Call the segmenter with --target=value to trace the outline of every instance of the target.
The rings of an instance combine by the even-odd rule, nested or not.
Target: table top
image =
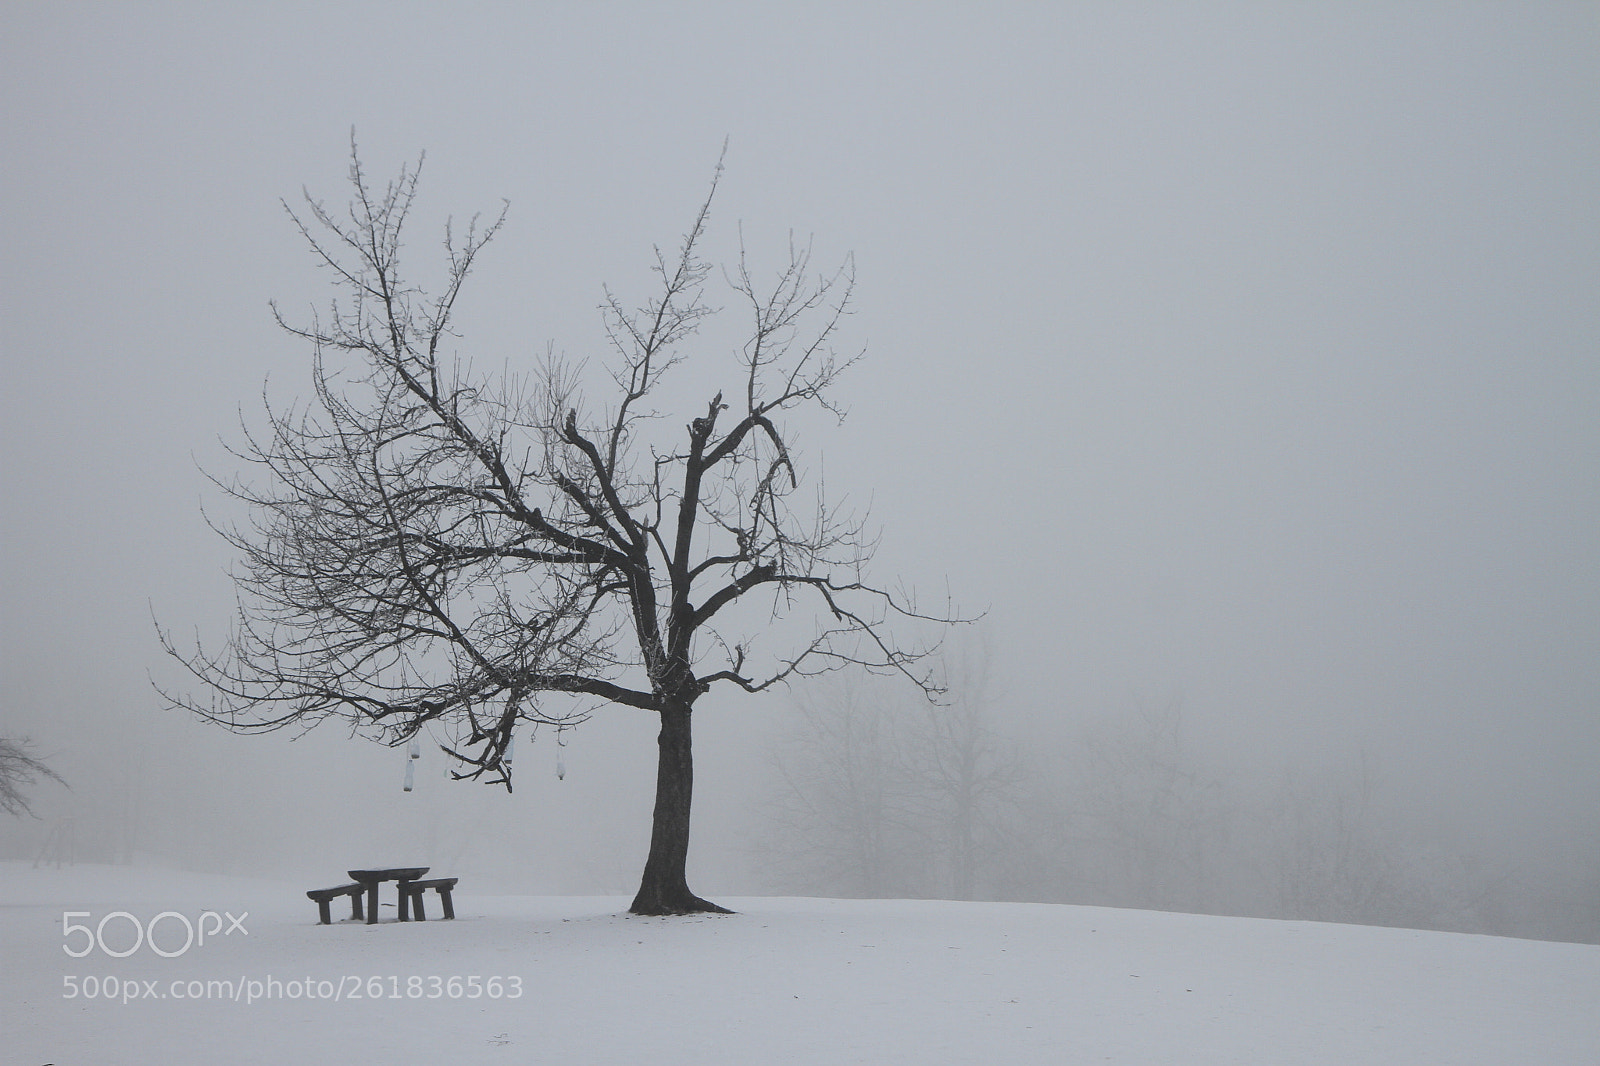
[[[406,868],[354,870],[346,871],[353,880],[366,884],[370,884],[390,880],[417,880],[427,873],[430,867],[412,867]]]

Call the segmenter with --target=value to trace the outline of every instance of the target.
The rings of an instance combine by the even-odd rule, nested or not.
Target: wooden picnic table
[[[367,897],[365,920],[367,924],[376,924],[378,917],[378,886],[385,881],[400,881],[398,888],[399,918],[406,920],[409,900],[406,891],[406,883],[420,878],[428,872],[429,867],[409,867],[403,868],[361,870],[347,870],[349,878],[365,886]]]

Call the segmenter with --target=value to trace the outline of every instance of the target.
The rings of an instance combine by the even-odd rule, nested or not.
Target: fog
[[[309,395],[310,351],[275,327],[267,301],[304,309],[333,295],[279,204],[302,191],[342,204],[352,126],[375,179],[427,153],[407,254],[427,270],[446,217],[511,210],[462,297],[459,350],[481,367],[530,365],[550,347],[575,360],[603,358],[602,289],[644,300],[655,246],[676,246],[728,145],[707,254],[780,266],[792,231],[827,266],[853,253],[859,287],[842,345],[868,354],[838,385],[849,419],[804,431],[801,468],[870,513],[882,535],[873,574],[985,618],[951,643],[987,644],[986,729],[1030,755],[1027,802],[1083,812],[1090,772],[1086,736],[1134,744],[1149,713],[1180,708],[1184,767],[1229,790],[1231,811],[1284,811],[1286,795],[1363,796],[1384,850],[1438,855],[1430,879],[1470,865],[1501,897],[1462,928],[1600,941],[1600,24],[1591,5],[999,5],[997,11],[822,3],[785,13],[741,5],[272,5],[11,5],[0,53],[0,344],[5,364],[0,737],[20,737],[70,785],[34,784],[33,817],[0,819],[0,859],[59,855],[68,832],[78,861],[150,863],[320,882],[361,861],[420,861],[479,885],[542,892],[631,892],[646,852],[656,730],[645,712],[613,707],[559,740],[551,729],[519,739],[517,792],[446,781],[443,756],[425,750],[412,793],[400,790],[406,756],[326,725],[302,736],[236,737],[165,707],[151,686],[178,682],[153,625],[216,642],[235,611],[227,547],[205,524],[230,506],[205,476],[238,470],[225,445],[261,419],[261,399]],[[771,860],[795,826],[776,817],[802,699],[826,702],[828,690],[706,698],[698,708],[693,885],[702,894],[857,890]],[[1265,886],[1266,818],[1237,820],[1255,862],[1194,830],[1231,876],[1206,899],[1141,896],[1132,877],[1082,877],[1128,854],[1113,847],[987,891],[1050,900],[1284,912]],[[683,370],[697,405],[728,383],[734,364],[713,350]],[[1025,837],[1055,832],[1040,807],[1012,806]]]

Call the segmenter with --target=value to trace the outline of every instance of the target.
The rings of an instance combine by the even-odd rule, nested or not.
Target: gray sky
[[[1257,767],[1295,767],[1367,749],[1419,794],[1511,834],[1596,832],[1600,774],[1600,19],[1593,4],[1213,4],[808,5],[782,14],[754,4],[278,5],[8,4],[0,53],[0,337],[5,368],[0,733],[32,733],[86,798],[119,774],[145,780],[154,814],[238,786],[254,809],[320,810],[299,795],[342,756],[350,795],[393,786],[398,754],[313,736],[301,747],[220,736],[159,710],[145,672],[166,676],[149,620],[220,636],[232,608],[226,554],[199,514],[218,500],[195,466],[230,471],[219,441],[257,414],[263,380],[277,396],[305,395],[309,353],[272,326],[267,300],[298,309],[329,294],[277,203],[302,188],[340,204],[351,126],[375,179],[428,151],[410,260],[425,271],[443,221],[512,201],[508,229],[484,259],[461,308],[462,350],[486,366],[557,350],[599,358],[601,285],[642,300],[652,244],[673,245],[693,215],[725,137],[731,142],[709,250],[727,258],[739,240],[776,269],[789,230],[814,237],[819,265],[854,252],[860,287],[849,336],[869,357],[840,387],[852,414],[842,430],[805,441],[812,469],[871,509],[884,534],[877,570],[988,615],[1007,706],[1021,721],[1071,723],[1143,701],[1181,697],[1192,737]],[[719,701],[702,716],[702,798],[745,782],[752,717],[781,714],[782,701]],[[592,766],[650,771],[651,727],[622,709],[572,741]],[[635,797],[613,814],[631,878],[647,831]],[[691,383],[708,395],[726,382],[713,353]]]

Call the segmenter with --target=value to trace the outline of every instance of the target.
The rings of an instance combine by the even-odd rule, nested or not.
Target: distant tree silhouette
[[[990,864],[1005,846],[1025,776],[1022,761],[1011,744],[992,727],[988,650],[964,649],[937,673],[947,692],[938,703],[906,700],[883,688],[838,681],[797,695],[797,723],[773,754],[778,778],[767,805],[771,828],[755,851],[784,875],[812,889],[867,897],[930,896],[958,899],[978,899]]]

